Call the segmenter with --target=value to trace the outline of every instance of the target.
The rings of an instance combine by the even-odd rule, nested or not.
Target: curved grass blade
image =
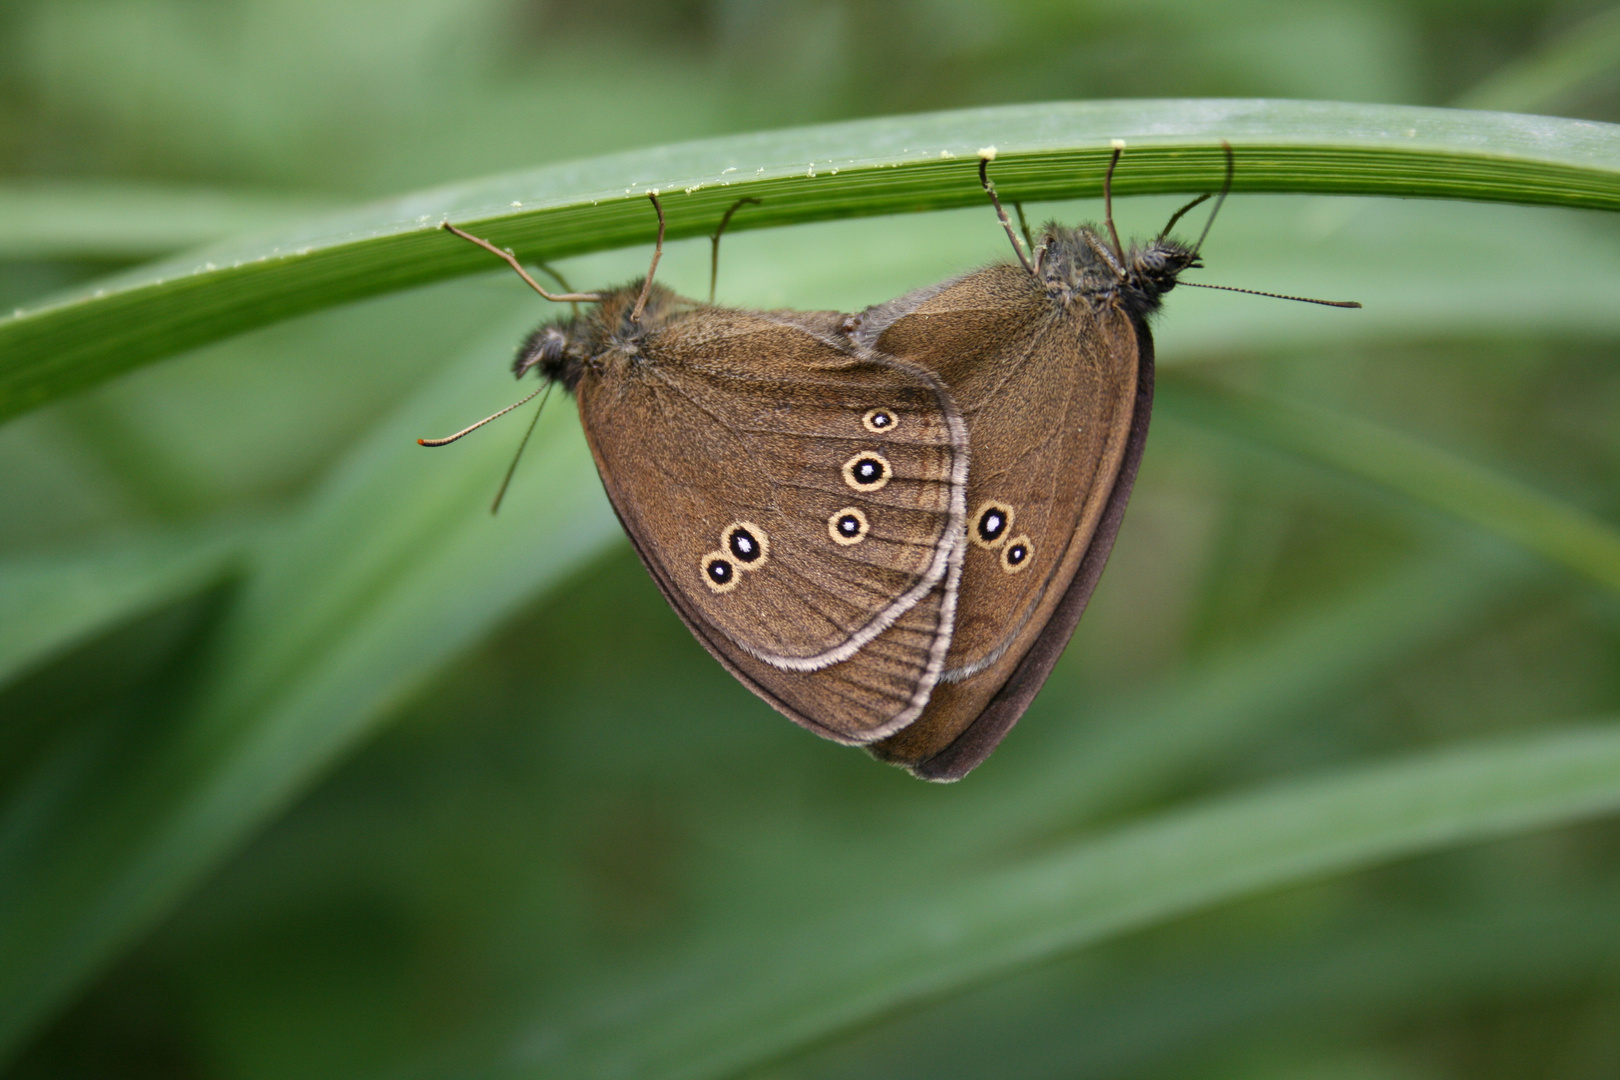
[[[1301,403],[1221,392],[1192,385],[1189,380],[1168,380],[1161,400],[1170,412],[1245,438],[1257,439],[1300,456],[1374,482],[1503,537],[1610,590],[1620,592],[1620,531],[1594,516],[1525,485],[1421,441],[1357,417]]]
[[[680,993],[666,996],[626,992],[609,1007],[527,1030],[490,1061],[457,1068],[461,1076],[717,1078],[757,1069],[901,1009],[945,996],[1103,940],[1237,898],[1416,854],[1583,820],[1620,810],[1620,727],[1611,724],[1504,739],[1271,788],[1172,813],[931,891],[897,907],[848,911],[787,941],[750,942],[747,953],[691,964]]]
[[[709,234],[727,207],[744,195],[764,200],[732,223],[734,229],[977,204],[982,197],[973,174],[979,149],[997,146],[997,183],[1009,199],[1050,200],[1098,193],[1112,138],[1131,144],[1131,167],[1118,176],[1117,194],[1203,190],[1219,184],[1223,167],[1220,139],[1238,149],[1237,190],[1395,195],[1620,209],[1620,127],[1548,118],[1405,107],[1281,101],[1172,100],[1059,103],[887,118],[710,140],[572,163],[432,190],[311,223],[302,229],[230,244],[107,280],[0,320],[0,420],[157,358],[302,312],[487,268],[487,255],[440,232],[436,225],[449,219],[528,255],[550,259],[650,240],[652,228],[644,194],[664,193],[671,238]]]

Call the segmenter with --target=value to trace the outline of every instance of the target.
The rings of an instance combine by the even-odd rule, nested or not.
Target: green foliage
[[[1534,6],[1269,2],[1245,5],[697,4],[252,0],[28,0],[0,11],[0,302],[0,475],[0,1055],[10,1076],[562,1076],[1611,1077],[1620,1066],[1615,810],[1620,809],[1620,370],[1620,233],[1620,102],[1606,42],[1616,16]],[[690,295],[707,290],[709,229],[735,196],[757,194],[726,240],[719,296],[735,305],[854,309],[1006,254],[971,172],[979,146],[997,145],[997,184],[1039,216],[1091,218],[1112,137],[1127,138],[1116,215],[1139,236],[1220,175],[1219,138],[1239,150],[1237,186],[1205,248],[1208,282],[1363,301],[1358,313],[1178,289],[1157,331],[1163,390],[1146,461],[1114,559],[1073,646],[1004,748],[962,785],[929,786],[794,729],[730,680],[679,626],[620,539],[566,400],[552,401],[498,518],[486,512],[520,425],[429,453],[414,446],[512,400],[501,369],[523,331],[550,312],[508,273],[432,228],[449,215],[592,287],[645,272],[652,186],[664,192],[674,235],[659,277]],[[1457,100],[1566,111],[1569,120],[1424,109]],[[1142,100],[990,104],[1168,95],[1377,102]]]
[[[1129,168],[1118,176],[1117,193],[1195,191],[1220,185],[1225,164],[1219,140],[1231,141],[1243,161],[1233,190],[1333,193],[1380,193],[1620,209],[1620,152],[1610,131],[1576,122],[1419,109],[1292,102],[1205,103],[1165,101],[1049,105],[877,120],[667,147],[441,189],[304,226],[294,232],[187,254],[0,320],[0,419],[155,358],[323,306],[487,268],[488,255],[437,230],[448,219],[519,253],[555,258],[632,243],[650,227],[646,192],[663,193],[671,239],[708,234],[736,199],[754,197],[761,203],[736,220],[738,231],[831,218],[975,204],[982,198],[974,179],[980,148],[997,148],[997,183],[1008,200],[1049,201],[1100,192],[1112,137],[1135,143]]]

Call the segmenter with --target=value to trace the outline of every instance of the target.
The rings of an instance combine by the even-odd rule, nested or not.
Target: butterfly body
[[[1098,311],[1114,306],[1130,317],[1144,319],[1158,311],[1163,295],[1174,288],[1180,273],[1200,265],[1196,252],[1175,240],[1161,236],[1144,245],[1131,245],[1120,255],[1114,255],[1102,233],[1089,223],[1070,228],[1049,222],[1037,247],[1039,257],[1036,266],[1040,283],[1054,304],[1066,306],[1081,302]]]

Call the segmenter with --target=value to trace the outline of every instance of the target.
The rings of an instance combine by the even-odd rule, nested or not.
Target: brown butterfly
[[[1145,443],[1153,395],[1153,345],[1146,321],[1183,271],[1199,265],[1197,250],[1161,235],[1144,246],[1120,247],[1109,214],[1108,238],[1091,226],[1045,226],[1032,257],[1022,248],[997,200],[995,205],[1021,261],[994,265],[867,310],[854,338],[875,352],[900,356],[936,374],[952,392],[967,424],[973,457],[965,499],[970,511],[957,623],[943,678],[921,716],[906,728],[869,747],[873,754],[935,781],[960,778],[985,758],[1026,709],[1065,647],[1099,578],[1120,526]],[[994,200],[995,195],[981,159],[981,181]]]
[[[1119,530],[1145,445],[1154,393],[1154,349],[1148,321],[1183,272],[1202,266],[1197,255],[1208,230],[1190,247],[1167,235],[1182,215],[1211,196],[1202,195],[1179,210],[1148,244],[1122,246],[1113,220],[1110,188],[1123,146],[1116,142],[1104,181],[1105,226],[1048,224],[1027,253],[998,199],[986,169],[995,151],[981,152],[979,178],[1020,261],[993,265],[866,310],[852,337],[871,351],[900,357],[933,372],[949,388],[967,425],[972,459],[967,490],[968,542],[959,589],[957,622],[945,669],[924,713],[904,729],[867,747],[874,755],[932,780],[957,780],[986,758],[1027,708],[1067,643],[1096,585]],[[1231,187],[1232,151],[1225,143],[1228,174],[1209,223]]]
[[[519,377],[531,371],[573,393],[606,492],[650,575],[697,639],[748,687],[796,722],[838,742],[866,744],[899,731],[922,712],[943,668],[951,636],[964,543],[968,434],[939,377],[910,363],[852,345],[841,312],[743,311],[685,299],[645,279],[607,292],[551,294],[528,277],[514,257],[447,224],[446,228],[502,256],[546,299],[592,303],[583,314],[542,325],[522,345],[513,369]]]
[[[986,757],[1027,707],[1073,632],[1114,542],[1144,446],[1152,398],[1153,348],[1146,321],[1183,271],[1198,266],[1197,251],[1166,236],[1194,199],[1148,245],[1121,246],[1110,213],[1116,149],[1105,182],[1106,228],[1047,226],[1031,257],[1020,243],[980,160],[980,178],[1020,261],[985,268],[848,317],[835,312],[743,311],[683,299],[645,279],[610,292],[552,295],[529,278],[515,258],[446,224],[446,228],[500,255],[547,299],[593,303],[585,314],[543,325],[525,342],[514,366],[572,390],[606,491],[639,554],[664,595],[700,641],[749,688],[799,724],[934,780],[959,779]]]

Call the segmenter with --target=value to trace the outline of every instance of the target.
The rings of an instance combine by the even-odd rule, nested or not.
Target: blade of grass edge
[[[436,229],[450,219],[530,256],[552,258],[646,242],[652,231],[646,192],[664,192],[671,238],[707,234],[734,199],[750,195],[764,201],[733,222],[734,229],[978,204],[983,199],[974,173],[980,148],[997,147],[996,179],[1006,197],[1035,201],[1097,194],[1113,139],[1122,138],[1133,148],[1115,183],[1119,194],[1205,190],[1219,184],[1224,170],[1219,140],[1228,139],[1239,153],[1235,189],[1485,200],[1620,209],[1620,129],[1612,125],[1495,113],[1325,102],[1213,100],[1052,103],[894,117],[709,140],[551,166],[417,193],[264,237],[237,241],[100,282],[0,320],[0,420],[158,358],[294,315],[379,293],[489,269],[488,256]]]
[[[1439,554],[1416,556],[1370,580],[1357,581],[1341,596],[1271,629],[1254,640],[1201,660],[1169,682],[1159,682],[1126,700],[1096,707],[1074,697],[1049,703],[1065,713],[1061,727],[1031,766],[1008,774],[1010,788],[994,772],[961,803],[938,808],[922,826],[933,832],[948,828],[962,849],[996,850],[1013,835],[1026,837],[1084,820],[1128,799],[1146,799],[1193,768],[1210,768],[1277,727],[1350,699],[1414,656],[1419,656],[1520,597],[1539,574],[1539,565],[1503,544],[1458,543]]]
[[[1555,109],[1584,84],[1593,81],[1620,66],[1620,6],[1586,18],[1534,53],[1503,68],[1455,100],[1456,107],[1467,109],[1530,111]]]
[[[1619,889],[1613,880],[1566,887],[1550,897],[1491,897],[1419,914],[1388,904],[1354,908],[1299,940],[1237,942],[1171,951],[1131,967],[1060,962],[966,994],[794,1061],[789,1072],[796,1080],[875,1076],[874,1059],[887,1080],[996,1075],[998,1063],[1016,1059],[1021,1080],[1133,1076],[1155,1069],[1168,1076],[1191,1055],[1308,1023],[1315,1029],[1382,1023],[1439,1000],[1454,1004],[1495,1003],[1565,989],[1575,980],[1603,976],[1620,958]]]
[[[45,183],[0,183],[0,258],[18,260],[73,259],[144,260],[222,240],[231,236],[293,224],[336,208],[332,199],[297,198],[223,188],[174,187],[128,181],[56,181]]]

